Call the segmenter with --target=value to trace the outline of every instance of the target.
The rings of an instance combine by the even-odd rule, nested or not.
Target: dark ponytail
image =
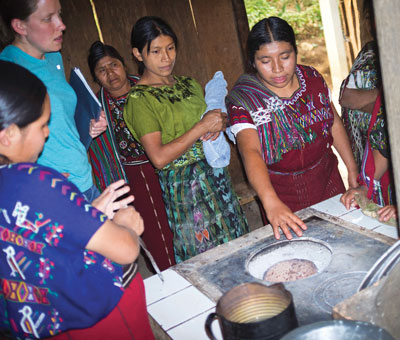
[[[19,128],[23,128],[40,118],[42,114],[43,105],[47,91],[45,86],[42,81],[26,69],[14,63],[0,60],[0,131],[13,124],[17,125]]]

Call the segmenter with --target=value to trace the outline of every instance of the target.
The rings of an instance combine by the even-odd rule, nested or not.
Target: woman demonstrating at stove
[[[297,49],[293,29],[287,22],[277,17],[271,17],[262,20],[255,25],[249,34],[247,46],[250,72],[240,77],[226,99],[231,129],[237,140],[238,146],[249,180],[259,197],[266,214],[265,222],[271,223],[276,239],[280,238],[279,227],[288,239],[292,238],[291,229],[299,237],[307,227],[293,212],[309,206],[344,192],[345,188],[338,170],[338,161],[332,150],[332,144],[343,159],[349,173],[349,183],[351,187],[357,186],[357,169],[343,125],[331,101],[330,92],[323,78],[314,68],[297,64]]]

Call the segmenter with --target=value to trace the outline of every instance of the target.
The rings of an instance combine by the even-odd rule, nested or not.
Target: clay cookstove
[[[331,319],[332,308],[338,303],[355,294],[362,280],[378,258],[390,247],[391,242],[375,233],[367,231],[361,233],[359,227],[343,227],[343,221],[308,208],[308,217],[304,219],[308,227],[304,236],[300,238],[295,237],[291,242],[282,237],[278,242],[271,234],[263,239],[263,235],[271,227],[264,227],[249,234],[247,242],[246,236],[210,251],[183,263],[175,267],[178,272],[192,282],[196,287],[215,301],[224,293],[235,286],[245,282],[261,282],[268,285],[281,281],[293,295],[295,308],[299,324],[304,324]]]

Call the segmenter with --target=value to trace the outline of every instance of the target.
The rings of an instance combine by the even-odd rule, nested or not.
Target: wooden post
[[[346,49],[348,65],[352,65],[355,58],[361,48],[360,35],[360,17],[356,0],[340,0],[339,3],[340,14]]]
[[[348,74],[349,69],[347,63],[344,39],[341,24],[337,0],[319,0],[321,12],[321,16],[324,28],[324,33],[332,80],[333,89],[333,101],[338,110],[339,107],[337,102],[341,83]]]
[[[400,114],[399,116],[400,100],[399,92],[400,84],[400,79],[398,74],[398,70],[400,62],[400,28],[398,21],[400,10],[400,1],[396,0],[374,0],[374,9],[377,32],[377,37],[379,49],[379,56],[383,81],[384,95],[390,141],[393,172],[394,176],[398,210],[400,201],[400,150],[398,146],[400,145],[400,135],[398,129],[400,125]]]

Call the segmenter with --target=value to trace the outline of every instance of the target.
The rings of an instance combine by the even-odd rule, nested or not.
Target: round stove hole
[[[294,281],[307,278],[322,272],[329,264],[331,260],[332,251],[329,245],[325,242],[320,240],[309,238],[302,238],[289,241],[280,241],[269,245],[251,254],[246,264],[247,271],[254,277],[258,279],[270,282],[285,282]]]

